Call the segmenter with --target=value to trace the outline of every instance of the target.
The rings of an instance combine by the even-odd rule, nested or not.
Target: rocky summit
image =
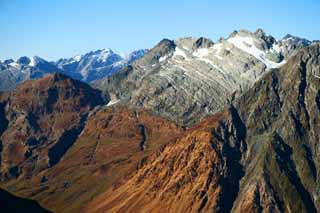
[[[255,33],[245,30],[235,31],[226,39],[222,38],[217,43],[205,38],[182,38],[175,40],[164,39],[132,65],[101,81],[96,85],[118,99],[125,100],[132,106],[146,108],[160,115],[172,119],[182,125],[190,126],[225,107],[228,102],[246,91],[261,77],[269,70],[279,67],[284,64],[299,48],[309,46],[311,42],[296,37],[288,36],[278,40],[259,29]]]

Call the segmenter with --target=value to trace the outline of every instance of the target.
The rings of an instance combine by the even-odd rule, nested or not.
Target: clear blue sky
[[[0,59],[15,58],[24,55],[30,56],[37,55],[53,61],[61,57],[70,57],[76,54],[109,47],[117,51],[126,52],[142,48],[150,48],[164,37],[172,39],[185,36],[205,36],[215,40],[222,36],[226,37],[234,30],[244,28],[254,31],[256,28],[260,27],[277,38],[281,37],[288,33],[310,39],[320,39],[320,0],[270,0],[266,1],[252,0],[195,0],[191,1],[185,0],[100,0],[0,0]]]

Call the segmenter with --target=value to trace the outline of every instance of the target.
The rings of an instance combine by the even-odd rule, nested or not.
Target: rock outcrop
[[[310,42],[286,38],[278,41],[265,33],[261,29],[254,33],[244,30],[236,31],[227,38],[214,43],[210,40],[205,38],[181,38],[173,41],[166,39],[162,41],[130,66],[107,78],[95,83],[99,88],[127,102],[129,105],[148,109],[159,115],[169,118],[182,125],[191,126],[201,120],[223,109],[229,101],[239,96],[249,89],[253,84],[271,68],[276,68],[284,64],[299,48],[310,45]]]

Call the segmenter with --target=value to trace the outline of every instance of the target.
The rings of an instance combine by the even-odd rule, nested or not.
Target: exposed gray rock
[[[214,45],[214,42],[209,39],[202,37],[201,37],[197,40],[196,41],[193,46],[194,46],[194,49],[203,48],[209,48]]]
[[[113,96],[126,101],[131,105],[135,107],[143,107],[177,122],[184,125],[191,125],[207,116],[220,110],[229,101],[241,94],[249,88],[262,76],[270,69],[278,67],[284,64],[293,51],[288,52],[280,45],[282,41],[278,41],[271,36],[269,36],[259,28],[255,33],[245,30],[235,31],[226,39],[221,39],[215,44],[208,39],[187,37],[178,39],[173,41],[165,39],[160,42],[140,59],[135,62],[130,66],[115,74],[101,81],[97,82],[97,86]],[[291,46],[292,50],[301,46]]]

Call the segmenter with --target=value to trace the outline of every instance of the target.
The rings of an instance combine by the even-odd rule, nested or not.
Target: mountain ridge
[[[320,138],[319,126],[320,98],[320,43],[308,42],[288,36],[282,41],[278,41],[261,30],[254,32],[242,30],[233,33],[227,38],[214,42],[209,39],[187,37],[174,40],[164,39],[142,57],[104,80],[94,82],[103,92],[62,73],[53,73],[34,80],[28,80],[9,92],[0,92],[0,187],[24,198],[31,198],[49,210],[58,212],[101,211],[131,212],[141,211],[204,212],[208,211],[225,212],[316,212],[320,206],[318,142]],[[100,50],[89,54],[106,63],[110,50]],[[20,65],[44,63],[40,58],[31,59],[23,57],[18,60]],[[80,55],[70,60],[80,61]]]
[[[245,93],[230,106],[206,119],[189,129],[176,141],[168,144],[158,152],[150,155],[143,165],[133,172],[126,182],[109,189],[94,200],[85,208],[86,212],[95,211],[106,211],[123,212],[129,211],[176,212],[205,212],[209,211],[222,212],[316,212],[320,209],[319,194],[319,155],[318,150],[320,133],[318,128],[320,124],[318,115],[320,108],[319,100],[320,80],[313,75],[319,73],[320,51],[320,43],[302,49],[280,68],[271,70],[259,80]]]
[[[29,57],[23,56],[16,60],[8,59],[1,63],[0,64],[0,90],[6,91],[14,89],[18,85],[27,80],[37,79],[54,72],[61,72],[75,79],[89,83],[98,79],[105,77],[114,73],[143,56],[147,50],[137,50],[127,55],[122,56],[114,52],[110,49],[102,49],[100,50],[92,51],[82,55],[77,55],[71,58],[65,59],[60,59],[55,62],[50,62],[38,56]]]
[[[216,44],[209,39],[188,37],[175,40],[163,39],[141,58],[122,70],[96,83],[97,87],[119,99],[125,100],[131,105],[149,109],[161,115],[172,119],[182,125],[191,125],[206,117],[222,109],[228,101],[246,91],[262,76],[269,70],[280,66],[300,48],[311,44],[292,39],[277,40],[258,29],[255,33],[245,30],[235,31],[227,39],[220,39]]]

